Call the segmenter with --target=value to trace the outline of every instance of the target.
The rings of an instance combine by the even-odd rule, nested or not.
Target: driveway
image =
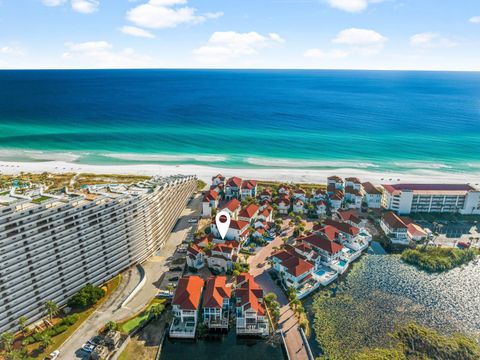
[[[77,359],[88,359],[89,355],[81,349],[82,345],[88,340],[97,334],[98,329],[105,325],[109,320],[118,321],[133,316],[144,308],[157,294],[160,286],[163,275],[168,271],[172,257],[175,252],[177,246],[190,234],[194,232],[196,225],[188,223],[188,219],[193,216],[200,217],[201,200],[201,196],[197,194],[193,200],[189,203],[182,213],[179,220],[172,231],[168,240],[164,247],[154,256],[142,264],[145,271],[146,282],[134,297],[126,304],[122,308],[122,304],[135,287],[140,282],[140,275],[138,271],[135,267],[122,274],[122,281],[117,289],[106,302],[83,323],[76,331],[59,349],[61,353],[58,359],[66,360]]]

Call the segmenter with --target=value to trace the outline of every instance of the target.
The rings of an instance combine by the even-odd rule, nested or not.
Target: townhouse
[[[244,200],[250,197],[251,198],[255,198],[257,194],[257,181],[255,180],[244,180],[241,185],[241,193],[240,195],[242,200]]]
[[[240,197],[240,191],[242,183],[242,179],[241,179],[237,177],[232,177],[227,180],[225,187],[225,199],[228,200],[235,198],[239,199]]]
[[[203,301],[203,317],[205,322],[209,329],[228,329],[229,325],[229,317],[231,293],[231,287],[226,285],[227,278],[224,276],[215,276],[207,279]]]
[[[375,209],[379,209],[381,208],[382,198],[382,191],[375,186],[370,182],[364,182],[362,185],[364,193],[364,202],[367,206],[369,208]]]
[[[202,217],[211,217],[212,215],[212,210],[216,209],[218,208],[219,200],[219,194],[214,190],[210,190],[205,192],[202,201]]]
[[[199,311],[202,293],[205,281],[198,276],[186,276],[188,277],[183,277],[179,280],[172,303],[173,320],[169,332],[169,336],[173,338],[194,338],[199,316]]]
[[[254,335],[267,336],[269,332],[269,326],[266,311],[266,306],[264,302],[264,294],[263,290],[254,280],[253,276],[248,273],[242,273],[236,277],[236,284],[234,292],[236,301],[235,304],[236,329],[237,335]]]

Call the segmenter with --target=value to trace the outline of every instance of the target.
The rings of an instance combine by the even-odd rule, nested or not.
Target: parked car
[[[169,277],[168,281],[178,281],[179,279],[179,277],[177,276],[175,276],[170,278]]]
[[[172,292],[165,290],[160,290],[158,294],[157,295],[158,298],[172,298],[173,296],[173,292]]]
[[[45,360],[53,360],[57,359],[60,353],[60,351],[58,350],[56,350],[50,354],[46,357],[45,356]]]
[[[196,223],[199,221],[196,219],[190,219],[189,218],[188,223]]]
[[[470,243],[462,242],[458,242],[457,244],[457,248],[458,247],[462,249],[466,249],[470,248]]]
[[[86,352],[90,353],[95,349],[95,345],[94,345],[87,343],[82,346],[82,350],[84,350]]]

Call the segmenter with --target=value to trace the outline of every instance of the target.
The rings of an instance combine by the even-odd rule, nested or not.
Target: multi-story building
[[[267,336],[269,332],[268,320],[266,313],[266,307],[264,301],[264,294],[263,290],[254,280],[253,276],[248,273],[243,273],[236,277],[235,297],[236,301],[235,305],[236,325],[236,329],[237,335],[256,335]]]
[[[382,192],[374,185],[370,182],[366,182],[362,184],[364,192],[364,197],[363,199],[366,204],[368,208],[378,209],[381,208]]]
[[[218,276],[214,277],[209,277],[207,281],[203,301],[203,307],[204,321],[210,329],[228,329],[231,292],[231,288],[227,285],[225,276]]]
[[[396,184],[394,185],[383,185],[384,190],[382,198],[382,206],[386,209],[394,211],[400,214],[405,214],[423,212],[458,212],[462,214],[480,214],[480,191],[467,184]]]
[[[19,194],[14,190],[0,193],[0,332],[13,329],[18,319],[24,315],[30,323],[44,316],[44,303],[50,299],[61,306],[73,295],[87,283],[100,285],[132,265],[143,262],[165,244],[171,231],[189,198],[196,188],[196,178],[192,176],[175,176],[166,178],[155,177],[147,181],[132,185],[95,185],[81,193],[71,193],[67,191],[57,194],[46,194],[40,188]]]
[[[204,280],[198,276],[185,276],[179,280],[172,303],[173,319],[169,332],[170,337],[177,338],[194,338],[199,316],[200,305],[202,293],[204,286]]]

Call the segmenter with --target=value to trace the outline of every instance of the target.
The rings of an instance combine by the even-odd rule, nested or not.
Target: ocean
[[[452,173],[480,173],[480,73],[445,72],[352,71],[265,70],[49,70],[45,71],[0,71],[0,160],[27,161],[61,160],[83,164],[190,164],[229,168],[280,168],[327,169],[348,168],[387,172],[405,172],[423,170]]]

